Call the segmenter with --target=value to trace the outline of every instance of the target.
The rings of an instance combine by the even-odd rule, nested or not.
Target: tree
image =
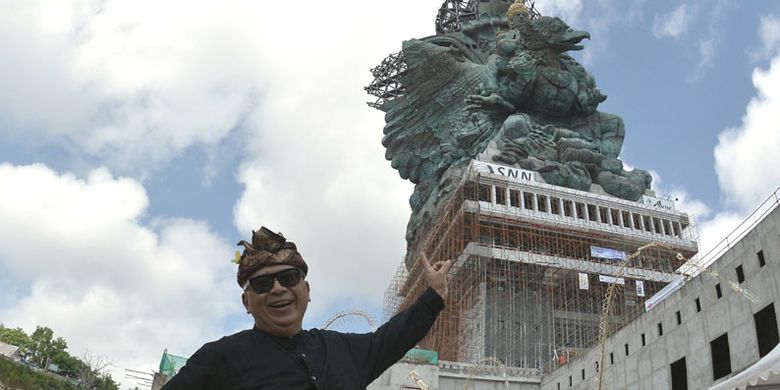
[[[53,332],[50,328],[37,326],[35,330],[30,337],[31,341],[31,346],[30,350],[32,354],[30,361],[39,367],[46,368],[47,363],[51,362],[53,357],[58,354],[66,351],[67,345],[66,341],[60,337],[53,339]]]
[[[92,354],[86,350],[82,355],[80,360],[83,364],[80,368],[78,375],[78,379],[84,389],[96,389],[100,390],[117,389],[118,386],[105,371],[109,367],[114,365],[114,362],[105,356]]]

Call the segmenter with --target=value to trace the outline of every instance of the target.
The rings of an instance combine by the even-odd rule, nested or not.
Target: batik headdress
[[[250,276],[258,270],[264,267],[285,264],[300,268],[306,275],[308,271],[308,267],[293,242],[288,242],[281,233],[275,233],[265,227],[261,227],[260,231],[253,231],[252,238],[252,243],[243,240],[239,241],[237,245],[243,245],[244,249],[243,253],[236,251],[234,262],[238,263],[237,281],[242,288]]]

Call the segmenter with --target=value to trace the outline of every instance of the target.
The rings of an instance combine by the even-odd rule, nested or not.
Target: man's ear
[[[249,306],[248,299],[246,295],[246,292],[243,292],[241,296],[243,305],[246,309],[248,313],[249,311]]]
[[[307,291],[309,294],[311,290],[310,289],[310,285],[308,281],[305,282]]]

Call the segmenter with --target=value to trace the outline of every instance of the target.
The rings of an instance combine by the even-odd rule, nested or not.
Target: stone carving
[[[619,156],[625,134],[623,119],[616,115],[601,112],[596,109],[607,97],[598,90],[593,76],[566,52],[583,49],[579,42],[591,36],[586,32],[573,30],[560,18],[540,16],[519,0],[510,6],[504,1],[493,0],[474,4],[472,20],[462,21],[457,31],[441,30],[439,35],[403,42],[402,56],[406,66],[399,76],[404,93],[375,106],[386,112],[383,144],[386,148],[386,157],[402,177],[416,184],[410,203],[412,214],[407,231],[407,240],[411,241],[418,226],[435,209],[437,202],[452,191],[465,166],[475,158],[536,171],[547,183],[587,191],[603,191],[614,196],[637,201],[650,187],[651,176],[644,170],[625,171]]]

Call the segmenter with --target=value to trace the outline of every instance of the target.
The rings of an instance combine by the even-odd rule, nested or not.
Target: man
[[[424,277],[430,286],[411,307],[395,316],[373,333],[361,334],[348,334],[318,329],[302,330],[302,322],[309,301],[310,285],[305,279],[308,267],[294,244],[263,227],[258,231],[253,231],[252,244],[244,241],[239,242],[245,249],[238,259],[238,284],[243,288],[242,301],[246,311],[254,317],[254,327],[206,344],[197,351],[163,389],[202,389],[361,390],[397,361],[426,335],[443,307],[447,292],[446,276],[452,261],[438,262],[431,265],[423,253]]]

